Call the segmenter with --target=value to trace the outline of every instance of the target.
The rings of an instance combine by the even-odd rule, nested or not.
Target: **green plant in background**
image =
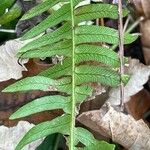
[[[55,133],[56,134],[52,134],[46,137],[42,143],[35,149],[38,150],[58,150],[59,148],[59,150],[63,148],[65,146],[64,143],[65,141],[63,135]]]
[[[16,36],[16,34],[14,30],[18,21],[18,19],[22,14],[22,9],[21,7],[16,0],[1,0],[0,3],[0,41],[2,42],[6,40],[9,40],[11,38],[15,38]]]
[[[27,116],[41,111],[57,109],[63,109],[64,115],[58,117],[52,120],[41,123],[32,128],[24,137],[17,146],[15,150],[20,150],[27,144],[38,139],[54,133],[61,133],[66,137],[67,143],[70,150],[80,149],[89,150],[99,149],[104,150],[114,149],[114,145],[109,144],[105,142],[96,140],[88,130],[80,127],[75,127],[75,120],[78,113],[78,105],[85,101],[87,97],[92,96],[93,90],[89,83],[94,82],[113,87],[117,87],[120,83],[121,79],[120,74],[116,70],[120,64],[117,53],[106,47],[96,45],[97,42],[104,42],[110,44],[118,44],[119,40],[118,31],[108,27],[92,25],[79,25],[79,23],[92,20],[98,18],[106,18],[117,19],[118,15],[117,6],[108,4],[89,4],[82,6],[77,5],[83,0],[63,0],[64,4],[61,8],[55,11],[39,24],[25,34],[22,39],[29,39],[39,35],[49,28],[61,24],[59,28],[52,32],[47,33],[35,40],[29,43],[19,50],[18,57],[25,58],[41,58],[55,56],[63,56],[64,58],[61,62],[36,76],[32,77],[28,77],[6,88],[3,92],[12,92],[33,90],[54,91],[59,91],[59,95],[41,97],[27,104],[14,113],[9,119],[15,119]],[[46,0],[32,9],[25,15],[23,16],[22,20],[28,19],[48,10],[61,1],[59,0],[50,1]],[[129,44],[136,40],[137,36],[132,35],[126,32],[124,39],[125,44]],[[125,8],[122,15],[126,16],[129,12]],[[80,148],[77,146],[80,141],[85,147]],[[94,65],[93,61],[104,65]]]
[[[4,1],[0,1],[0,24],[1,26],[6,24],[16,19],[20,16],[22,12],[22,8],[20,7],[18,3],[16,3],[16,0],[2,0]]]

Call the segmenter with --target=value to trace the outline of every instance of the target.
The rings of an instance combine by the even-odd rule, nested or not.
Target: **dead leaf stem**
[[[119,17],[118,24],[119,40],[119,51],[120,67],[120,75],[122,76],[124,73],[124,42],[123,38],[124,36],[123,27],[122,12],[122,0],[118,0],[118,15]],[[120,100],[121,110],[124,110],[124,84],[121,79],[120,92]]]

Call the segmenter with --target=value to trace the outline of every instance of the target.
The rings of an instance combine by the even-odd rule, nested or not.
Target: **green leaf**
[[[71,36],[71,28],[69,24],[67,23],[66,22],[63,26],[52,32],[48,33],[45,35],[44,35],[41,37],[27,44],[18,51],[21,52],[25,52],[31,49],[35,49],[48,44],[54,44],[54,43],[59,41],[65,38],[67,39],[69,38],[70,40]],[[28,35],[25,34],[22,38],[23,39],[31,38],[32,37],[32,33]]]
[[[129,81],[130,77],[129,75],[124,74],[122,75],[121,76],[121,80],[124,82],[122,83],[126,83],[125,84]]]
[[[84,83],[95,82],[99,82],[105,85],[108,85],[114,87],[118,86],[120,83],[120,75],[114,71],[105,67],[93,66],[84,65],[82,66],[76,67],[76,71],[75,71],[77,75],[76,76],[77,80],[76,78],[76,84],[79,85]]]
[[[21,19],[22,20],[24,20],[29,19],[38,15],[44,12],[52,7],[59,2],[64,2],[68,0],[55,0],[51,1],[47,0],[43,2],[34,7],[25,14]]]
[[[75,22],[76,24],[81,22],[84,21],[88,21],[93,19],[102,18],[106,18],[117,19],[118,17],[118,9],[116,5],[104,4],[88,4],[90,5],[85,5],[80,7],[75,10]],[[123,14],[123,16],[126,16],[128,14],[128,10],[126,9],[124,9]]]
[[[30,51],[28,51],[24,53],[18,53],[18,56],[21,56],[21,58],[42,58],[49,57],[57,55],[61,55],[66,56],[66,57],[71,56],[71,48],[72,46],[70,40],[66,41],[62,41],[57,43],[53,45],[50,45],[46,46],[36,49],[34,49]]]
[[[92,25],[88,26],[89,25],[82,25],[84,26],[80,26],[75,29],[76,36],[75,37],[75,43],[77,44],[93,42],[105,42],[111,44],[118,44],[119,41],[118,32],[117,30],[107,27],[101,26],[96,26]],[[136,40],[138,36],[127,33],[125,33],[124,42],[124,44],[129,44]]]
[[[75,91],[77,93],[83,94],[84,95],[88,95],[88,96],[92,94],[93,88],[88,85],[82,85],[80,86],[76,86]]]
[[[47,29],[56,25],[64,21],[69,20],[70,20],[70,15],[69,17],[70,11],[70,5],[68,4],[63,5],[60,9],[59,9],[53,13],[44,20],[41,23],[34,27],[23,36],[26,38],[31,38],[36,36],[43,32]]]
[[[75,95],[76,99],[75,99],[77,104],[81,104],[83,102],[88,98],[88,95],[81,94],[79,93],[75,93]]]
[[[75,132],[76,134],[75,135],[76,143],[79,142],[80,142],[86,146],[93,144],[95,141],[95,139],[93,135],[87,130],[83,128],[79,127],[77,128],[75,128]]]
[[[76,103],[81,103],[86,100],[87,97],[92,96],[93,88],[87,85],[83,85],[79,86],[76,86],[75,91]]]
[[[102,150],[113,150],[115,149],[115,145],[100,141],[96,140],[92,134],[87,130],[83,128],[79,127],[74,129],[76,130],[75,131],[76,135],[75,133],[76,137],[75,135],[76,140],[76,144],[78,142],[80,142],[85,145],[85,148],[82,149],[86,150],[99,150],[97,149]]]
[[[55,119],[54,119],[51,121],[44,122],[37,125],[28,131],[27,133],[19,143],[17,146],[15,150],[22,150],[23,147],[29,143],[33,142],[34,141],[44,137],[51,134],[56,133],[61,133],[66,135],[66,134],[68,135],[69,134],[70,122],[70,115],[63,115],[65,116],[58,117]]]
[[[4,14],[6,9],[11,7],[16,0],[1,0],[0,3],[0,15],[3,15]]]
[[[84,148],[82,149],[85,150],[115,150],[115,145],[111,144],[108,144],[108,143],[104,141],[99,141],[101,142],[95,142],[95,143]]]
[[[0,25],[3,25],[12,21],[17,18],[21,15],[22,11],[21,7],[16,3],[8,12],[1,16],[0,17]]]
[[[112,50],[105,47],[93,45],[83,44],[76,47],[76,53],[77,53],[75,61],[77,62],[75,63],[80,63],[86,61],[95,61],[103,63],[114,67],[118,67],[120,64],[119,58],[117,54],[117,53]]]
[[[28,77],[21,80],[9,86],[2,91],[3,92],[17,92],[22,91],[35,90],[52,91],[59,91],[64,92],[68,91],[69,94],[69,92],[71,79],[66,77],[67,78],[63,78],[58,80],[57,81],[43,76],[36,76],[32,77]]]
[[[61,62],[46,70],[40,73],[39,76],[43,76],[55,79],[59,78],[63,76],[66,76],[71,75],[71,59],[69,58],[66,59],[62,61],[64,62]]]
[[[91,83],[95,82],[114,87],[116,87],[120,85],[121,80],[126,82],[126,77],[121,75],[116,71],[119,67],[119,60],[117,54],[110,49],[103,47],[102,42],[106,43],[106,45],[119,43],[119,39],[118,30],[103,26],[89,25],[84,25],[78,24],[87,21],[102,17],[103,18],[110,18],[115,19],[118,17],[117,6],[108,4],[89,4],[85,6],[80,6],[78,5],[83,0],[70,0],[62,5],[58,10],[54,10],[48,17],[24,35],[23,39],[29,39],[43,33],[39,37],[26,45],[18,51],[18,56],[25,58],[50,57],[54,55],[64,55],[64,60],[39,74],[38,76],[26,78],[10,86],[3,91],[9,92],[33,90],[53,91],[57,91],[54,97],[47,96],[45,97],[36,99],[18,110],[12,117],[13,118],[21,117],[42,111],[54,109],[64,109],[64,116],[56,118],[54,120],[37,125],[26,134],[17,147],[16,150],[20,150],[25,145],[35,140],[54,133],[61,133],[67,136],[67,143],[70,150],[77,150],[77,144],[81,142],[86,146],[85,149],[114,149],[114,146],[96,140],[89,132],[84,129],[75,127],[76,120],[77,106],[84,101],[93,94],[94,88]],[[51,8],[60,1],[55,0],[51,1],[47,0],[32,9],[24,18],[25,19],[30,18]],[[138,37],[128,33],[124,33],[124,43],[127,44],[131,43]],[[44,31],[52,27],[57,28],[56,30],[48,33]],[[126,8],[124,11],[124,15],[128,14]],[[66,115],[68,113],[71,115]],[[64,96],[57,96],[62,95]]]
[[[71,110],[70,105],[70,98],[68,97],[61,96],[57,95],[59,96],[47,96],[40,98],[37,99],[32,101],[20,108],[14,113],[11,115],[9,119],[15,119],[28,116],[36,113],[48,110],[61,109],[63,109],[66,113],[70,113]]]
[[[55,86],[59,84],[58,82],[52,79],[46,77],[40,76],[35,76],[33,77],[28,77],[13,84],[4,89],[3,92],[16,92],[21,91],[36,90],[43,90],[47,91],[51,89],[52,90],[57,91],[55,90],[56,88]]]
[[[72,93],[71,86],[71,78],[70,77],[66,77],[58,80],[60,83],[61,84],[55,87],[59,90],[57,91],[64,92],[70,95]]]
[[[50,135],[45,138],[44,141],[34,150],[57,150],[59,148],[63,148],[64,146],[65,139],[64,138],[62,134],[55,134],[57,133]]]

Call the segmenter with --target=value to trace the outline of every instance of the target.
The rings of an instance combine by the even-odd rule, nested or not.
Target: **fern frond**
[[[37,39],[29,43],[20,49],[17,56],[24,58],[50,57],[54,55],[63,55],[64,59],[63,61],[53,66],[34,77],[26,78],[6,88],[4,91],[11,92],[33,90],[54,91],[58,91],[55,96],[48,96],[34,100],[21,108],[9,118],[14,119],[33,114],[37,112],[54,109],[64,109],[64,115],[53,120],[39,124],[34,127],[26,134],[17,147],[16,150],[21,150],[26,144],[53,133],[61,133],[67,136],[67,143],[70,150],[75,150],[79,149],[92,150],[99,148],[104,149],[113,150],[114,146],[107,143],[98,141],[85,129],[75,127],[75,122],[77,111],[78,113],[77,106],[81,103],[87,99],[85,98],[92,96],[94,88],[88,83],[95,82],[114,87],[119,86],[122,79],[126,83],[130,77],[127,75],[122,76],[117,72],[119,65],[119,59],[116,53],[102,45],[98,46],[101,42],[105,42],[107,44],[118,44],[119,40],[118,31],[109,27],[92,25],[80,25],[80,23],[98,18],[106,18],[117,19],[118,15],[117,6],[108,4],[90,4],[83,6],[79,6],[79,2],[83,0],[63,0],[61,1],[57,0],[51,1],[47,0],[41,3],[27,13],[22,19],[28,19],[50,9],[51,7],[60,2],[65,2],[58,10],[57,9],[38,25],[34,27],[23,36],[23,39],[29,39],[42,33],[43,35]],[[124,43],[127,44],[131,43],[137,39],[137,36],[125,32],[124,37]],[[44,32],[49,28],[54,26],[58,29],[48,33]],[[82,148],[77,146],[80,141],[86,147]],[[127,9],[124,9],[123,15],[126,16],[128,13]],[[60,97],[60,91],[62,95]],[[101,66],[97,64],[102,64]]]

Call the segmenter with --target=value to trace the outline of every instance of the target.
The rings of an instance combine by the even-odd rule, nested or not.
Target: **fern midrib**
[[[74,135],[75,119],[75,104],[76,106],[75,97],[75,33],[74,26],[75,28],[74,13],[74,0],[70,0],[71,14],[71,19],[72,35],[72,104],[71,111],[72,109],[71,116],[71,121],[70,136],[70,147],[69,145],[70,150],[73,150],[74,148]]]

